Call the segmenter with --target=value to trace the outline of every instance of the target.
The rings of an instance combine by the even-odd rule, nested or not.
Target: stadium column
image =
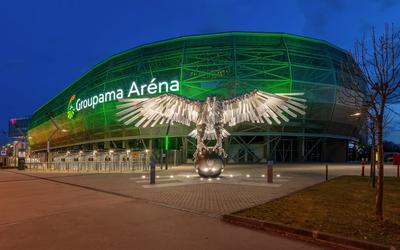
[[[297,147],[298,145],[298,151],[297,149],[298,155],[298,161],[305,161],[304,156],[305,158],[305,140],[304,136],[299,136],[297,140],[298,140]]]
[[[328,161],[329,156],[328,153],[328,149],[327,140],[325,139],[322,140],[321,155],[321,161]]]
[[[188,141],[186,140],[189,140],[185,137],[182,137],[182,142],[183,154],[182,152],[183,156],[182,163],[186,163],[187,161],[187,153]]]
[[[271,157],[270,140],[270,136],[265,136],[264,139],[265,139],[264,146],[265,144],[264,153],[264,157],[266,161],[271,160],[270,155]]]

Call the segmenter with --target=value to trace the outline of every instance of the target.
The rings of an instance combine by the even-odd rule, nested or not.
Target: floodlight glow
[[[156,178],[159,178],[161,176],[156,176]]]
[[[144,179],[147,177],[144,175],[143,174],[141,178]]]
[[[278,174],[275,176],[279,178],[280,176],[280,174]]]
[[[231,173],[230,177],[233,178],[233,175]]]
[[[260,176],[263,178],[265,178],[265,175],[263,174]]]
[[[174,178],[174,176],[172,175],[170,175],[170,178]]]
[[[247,173],[246,178],[249,178],[251,176],[248,174]]]

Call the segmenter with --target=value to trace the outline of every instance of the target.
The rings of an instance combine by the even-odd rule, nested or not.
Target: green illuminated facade
[[[232,32],[206,35],[187,36],[149,44],[137,47],[113,56],[93,67],[58,95],[49,101],[34,113],[29,130],[31,150],[37,152],[46,150],[47,140],[56,128],[49,120],[51,116],[64,132],[58,131],[51,141],[51,150],[75,150],[149,148],[154,150],[163,148],[167,127],[161,125],[154,128],[139,129],[132,126],[124,126],[116,117],[119,93],[125,98],[132,90],[132,82],[135,82],[138,92],[143,95],[134,95],[130,97],[148,97],[163,93],[175,83],[179,81],[179,88],[168,91],[188,98],[202,100],[211,94],[223,99],[228,98],[257,89],[273,93],[304,92],[307,103],[306,116],[281,126],[274,126],[254,124],[244,124],[228,129],[232,136],[223,142],[232,162],[255,162],[267,159],[273,159],[279,161],[318,160],[347,160],[347,144],[360,138],[360,119],[350,115],[359,111],[357,107],[351,107],[341,104],[338,91],[344,78],[341,69],[346,62],[347,52],[324,41],[282,33],[256,33]],[[194,128],[181,125],[175,125],[170,128],[167,139],[168,148],[180,151],[189,158],[194,149],[193,141],[185,136]],[[141,88],[145,83],[148,87],[152,81],[157,84],[157,89]],[[86,99],[86,109],[83,103]]]

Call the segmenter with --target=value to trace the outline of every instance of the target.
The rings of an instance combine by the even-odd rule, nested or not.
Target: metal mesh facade
[[[142,138],[161,138],[165,132],[165,127],[160,125],[153,128],[139,129],[132,126],[127,127],[117,121],[116,112],[117,100],[97,105],[95,109],[91,108],[79,111],[73,119],[68,119],[66,114],[70,97],[76,95],[89,97],[108,90],[120,88],[128,92],[133,80],[138,84],[148,84],[154,78],[158,81],[180,80],[180,89],[177,94],[193,99],[204,99],[209,95],[215,95],[219,98],[228,98],[257,89],[272,93],[293,92],[304,92],[307,103],[306,116],[295,119],[283,126],[278,126],[242,124],[228,129],[233,135],[248,136],[282,136],[344,139],[349,140],[356,139],[359,134],[359,119],[355,119],[349,115],[357,111],[357,107],[351,107],[341,104],[338,98],[338,90],[342,84],[341,64],[346,63],[346,52],[326,42],[283,33],[253,33],[234,32],[205,35],[187,36],[145,45],[114,55],[91,69],[59,94],[36,111],[32,117],[29,131],[31,148],[35,151],[45,150],[47,140],[55,129],[48,117],[49,113],[65,132],[57,132],[52,141],[52,147],[61,147],[108,141],[119,141]],[[193,128],[178,125],[171,127],[170,137],[185,137]]]

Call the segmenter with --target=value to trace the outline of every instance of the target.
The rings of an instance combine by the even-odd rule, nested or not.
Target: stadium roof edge
[[[144,49],[145,48],[180,41],[195,39],[213,37],[236,36],[248,35],[257,36],[265,36],[267,35],[272,36],[285,37],[289,37],[297,39],[303,39],[309,41],[323,44],[341,51],[346,54],[350,52],[343,49],[325,40],[313,38],[305,36],[298,35],[285,32],[264,32],[242,31],[227,31],[225,32],[208,33],[185,35],[175,37],[148,43],[142,44],[138,46],[117,53],[110,56],[98,63],[93,66],[88,70],[83,73],[82,75],[72,82],[65,88],[60,92],[52,98],[36,109],[32,115],[41,109],[49,103],[54,99],[61,95],[67,90],[76,82],[77,82],[99,66],[106,63],[114,58],[136,50]]]

